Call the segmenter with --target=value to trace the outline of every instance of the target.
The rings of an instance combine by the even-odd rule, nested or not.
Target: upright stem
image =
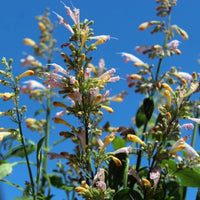
[[[16,110],[17,116],[18,126],[21,138],[21,142],[23,147],[24,152],[26,161],[29,174],[31,185],[33,195],[32,193],[32,195],[34,200],[36,200],[35,191],[35,187],[34,183],[31,169],[29,160],[27,151],[25,145],[24,139],[22,131],[21,122],[19,114],[18,106],[16,106]]]
[[[46,111],[46,119],[45,136],[45,142],[44,146],[45,150],[44,151],[43,164],[43,168],[42,183],[41,188],[43,194],[45,190],[46,177],[45,179],[46,176],[45,176],[47,172],[48,159],[48,155],[49,143],[50,125],[50,121],[51,105],[51,89],[49,89],[47,90]],[[49,56],[47,63],[50,64],[51,62],[52,51],[50,51]],[[50,67],[48,64],[48,68],[47,70],[48,72],[50,71]]]

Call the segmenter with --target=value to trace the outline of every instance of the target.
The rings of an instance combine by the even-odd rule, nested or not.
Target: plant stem
[[[35,187],[34,183],[31,169],[29,160],[27,151],[25,145],[23,134],[21,125],[21,121],[19,112],[18,107],[18,102],[16,102],[16,109],[17,119],[19,131],[21,137],[21,141],[25,155],[25,157],[26,161],[29,174],[31,185],[33,195],[32,193],[32,195],[34,200],[36,200],[35,191]]]
[[[127,187],[128,177],[129,163],[129,156],[127,156],[126,159],[126,167],[124,171],[124,178],[123,183],[125,189]]]

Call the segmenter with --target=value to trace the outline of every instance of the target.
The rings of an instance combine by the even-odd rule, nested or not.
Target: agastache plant
[[[54,52],[59,50],[56,46],[56,40],[52,37],[56,25],[50,22],[48,9],[43,16],[37,17],[40,34],[39,43],[29,38],[24,38],[24,44],[31,46],[34,52],[34,56],[27,54],[25,58],[21,60],[22,66],[30,68],[18,76],[14,77],[12,71],[12,58],[8,63],[4,57],[1,64],[7,68],[0,71],[2,77],[0,84],[8,86],[11,90],[0,93],[0,97],[5,101],[14,101],[14,108],[0,111],[0,116],[8,116],[19,125],[15,128],[9,127],[0,127],[0,139],[5,152],[8,145],[8,153],[1,152],[2,160],[0,164],[0,175],[1,181],[23,190],[23,197],[18,199],[53,199],[52,186],[65,192],[67,199],[103,200],[108,199],[119,200],[136,199],[140,200],[161,199],[186,199],[187,187],[199,187],[200,172],[199,167],[200,161],[199,154],[194,148],[200,120],[199,116],[200,108],[198,99],[194,99],[193,94],[199,94],[200,88],[199,83],[200,75],[195,72],[191,74],[173,66],[169,71],[162,72],[163,60],[173,56],[181,56],[180,39],[185,40],[189,38],[188,34],[176,24],[171,24],[171,14],[176,5],[176,0],[157,0],[156,12],[158,19],[144,22],[139,25],[139,31],[145,31],[150,30],[150,34],[163,34],[163,44],[147,44],[136,47],[137,56],[129,52],[121,52],[124,62],[133,66],[133,72],[127,76],[128,87],[136,93],[140,94],[143,98],[132,120],[133,124],[129,127],[121,126],[113,127],[111,122],[107,122],[103,125],[105,118],[105,111],[109,114],[114,113],[111,102],[122,102],[126,96],[126,90],[112,96],[108,86],[120,80],[115,68],[108,68],[103,58],[99,58],[99,64],[93,64],[92,52],[103,47],[104,43],[110,42],[111,36],[106,34],[96,35],[92,28],[94,22],[87,20],[81,21],[80,14],[80,9],[73,7],[73,9],[62,2],[67,15],[63,17],[56,10],[52,11],[52,16],[58,19],[58,23],[62,26],[69,36],[61,45],[60,55],[63,61],[62,65],[53,59]],[[12,166],[26,162],[29,175],[29,180],[25,182],[24,188],[3,178],[12,173]],[[30,99],[39,103],[41,107],[37,106],[34,116],[25,117],[26,106],[19,107],[20,95],[29,95]],[[24,121],[28,129],[39,133],[39,140],[35,142],[27,139],[23,133],[22,125]],[[60,132],[55,127],[54,132],[58,140],[50,141],[50,135],[53,126],[62,128]],[[7,160],[13,156],[25,158],[25,161],[19,161],[10,164]],[[61,151],[54,150],[55,146],[62,142],[66,146]],[[29,161],[29,154],[36,152],[36,162]],[[56,167],[51,171],[48,166],[57,159]],[[148,62],[140,58],[141,53],[149,58]],[[32,78],[21,83],[22,78],[30,76]],[[183,131],[188,131],[188,136],[183,135]],[[194,131],[190,137],[189,133],[190,130]],[[37,117],[44,114],[42,119]],[[73,24],[69,23],[70,17]],[[36,168],[33,173],[32,167]]]

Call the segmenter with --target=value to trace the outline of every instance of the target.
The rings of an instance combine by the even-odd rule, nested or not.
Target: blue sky
[[[127,99],[119,106],[113,105],[116,112],[112,115],[106,115],[107,119],[111,121],[113,125],[123,125],[127,126],[131,125],[131,119],[135,113],[141,97],[133,94],[133,90],[127,89],[126,74],[136,73],[136,70],[131,63],[124,64],[119,52],[128,52],[136,55],[135,47],[138,45],[150,45],[162,43],[164,35],[160,34],[150,35],[149,31],[141,32],[138,30],[138,26],[145,21],[158,19],[155,14],[155,10],[156,4],[154,0],[139,0],[141,1],[131,0],[118,1],[114,0],[103,0],[99,1],[91,0],[73,0],[72,4],[81,10],[81,20],[87,19],[96,21],[93,26],[95,35],[108,34],[114,37],[118,38],[118,40],[113,39],[109,41],[104,45],[100,46],[94,56],[93,63],[97,66],[99,59],[104,58],[106,63],[107,68],[115,67],[121,78],[120,82],[111,88],[111,94],[116,94],[123,90],[128,90],[129,94]],[[35,16],[42,14],[47,7],[63,16],[72,24],[72,21],[65,14],[65,10],[59,0],[7,0],[1,0],[0,25],[0,56],[14,59],[13,67],[16,75],[23,71],[20,64],[20,59],[24,57],[23,53],[32,53],[30,48],[23,45],[23,38],[29,37],[37,41],[39,33]],[[182,71],[189,72],[195,71],[199,72],[200,68],[197,61],[200,51],[200,21],[200,14],[199,10],[200,2],[196,0],[192,1],[186,0],[177,2],[178,6],[174,8],[172,15],[172,24],[176,24],[187,31],[189,35],[189,40],[184,41],[179,35],[174,38],[181,41],[180,48],[182,54],[166,60],[162,70],[166,70],[171,68],[171,66],[181,67]],[[58,45],[66,42],[71,34],[62,26],[57,26],[55,33]],[[20,193],[10,187],[3,185],[4,194],[6,200],[13,199],[16,195],[20,197]],[[139,57],[145,62],[157,64],[157,61],[149,60],[144,56]],[[50,17],[52,21],[57,21],[56,17],[52,12]],[[58,64],[63,65],[57,53],[55,63],[58,59]],[[21,181],[25,172],[18,171]],[[70,1],[62,0],[70,7]],[[5,125],[1,121],[0,126]],[[14,192],[10,193],[11,189]],[[192,195],[191,191],[189,194]]]

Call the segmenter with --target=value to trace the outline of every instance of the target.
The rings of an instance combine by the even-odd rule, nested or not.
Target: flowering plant
[[[29,38],[24,38],[24,44],[32,47],[34,55],[27,55],[22,61],[22,67],[30,67],[25,72],[17,76],[13,76],[12,60],[2,59],[1,84],[7,87],[9,91],[0,93],[0,99],[13,102],[13,107],[0,112],[0,116],[9,117],[17,125],[13,127],[0,127],[0,137],[2,149],[0,167],[0,180],[23,191],[23,196],[15,199],[53,199],[55,195],[52,191],[53,187],[65,192],[68,199],[76,199],[80,197],[89,200],[96,199],[100,200],[109,199],[185,199],[187,187],[199,187],[200,171],[199,167],[200,161],[199,154],[194,148],[197,130],[200,123],[199,114],[199,100],[194,100],[193,95],[200,92],[199,81],[200,75],[194,71],[191,75],[174,67],[163,73],[161,69],[163,62],[167,57],[176,56],[182,56],[179,47],[180,41],[174,38],[176,34],[180,35],[184,40],[188,39],[188,34],[177,25],[171,24],[171,13],[176,4],[176,0],[157,0],[156,14],[162,21],[151,21],[143,22],[139,27],[140,31],[151,29],[151,34],[160,33],[164,35],[163,45],[158,44],[141,46],[136,47],[137,54],[147,55],[149,62],[144,62],[134,55],[126,52],[120,53],[127,65],[133,62],[137,72],[127,75],[128,88],[134,89],[134,93],[140,93],[143,99],[132,121],[132,126],[128,127],[120,125],[114,127],[111,122],[104,122],[107,113],[113,114],[112,102],[121,103],[126,97],[127,91],[114,95],[110,95],[111,91],[107,87],[120,80],[115,68],[106,69],[104,59],[100,59],[98,66],[93,65],[92,52],[112,38],[110,35],[96,35],[91,28],[94,22],[86,20],[80,22],[80,10],[76,8],[72,9],[62,2],[67,13],[74,23],[72,27],[58,12],[53,11],[60,24],[65,27],[70,35],[69,39],[61,44],[61,51],[56,46],[56,40],[52,37],[57,23],[52,23],[49,17],[49,10],[45,11],[44,15],[37,17],[40,34],[40,39],[38,43]],[[13,166],[26,163],[29,179],[23,187],[6,179],[7,175],[14,173]],[[31,102],[37,105],[34,116],[28,117],[27,106],[20,106],[20,99],[22,95],[28,95]],[[25,135],[23,125],[24,121],[29,131],[37,131],[39,135],[38,139],[31,140]],[[193,130],[191,146],[188,142],[189,136],[182,136],[182,129]],[[63,62],[62,66],[52,61],[55,52],[59,52]],[[51,141],[51,132],[55,132],[59,136],[57,141]],[[19,157],[26,160],[13,162],[9,160],[14,157]],[[52,171],[49,167],[53,160],[57,161],[56,166]],[[64,148],[61,152],[56,150],[57,146],[64,144]],[[22,82],[23,79],[32,76],[26,81]],[[62,131],[57,132],[60,126]],[[71,146],[67,147],[69,141]],[[33,153],[35,157],[31,160]]]

